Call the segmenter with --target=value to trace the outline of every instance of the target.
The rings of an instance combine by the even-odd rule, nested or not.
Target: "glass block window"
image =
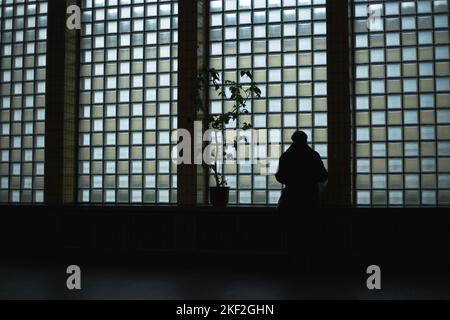
[[[45,106],[47,27],[47,1],[35,0],[0,0],[0,203],[42,203],[44,199],[44,162],[45,140]]]
[[[79,202],[88,203],[176,203],[176,166],[171,161],[171,147],[175,142],[171,140],[171,131],[177,128],[177,46],[178,40],[177,25],[178,1],[134,0],[82,0],[82,11],[81,62],[79,121]]]
[[[449,48],[449,12],[448,1],[366,1],[356,0],[354,4],[354,54],[355,130],[356,205],[361,206],[442,206],[450,204],[450,71]]]
[[[255,148],[254,154],[261,158],[266,157],[267,166],[241,162],[235,165],[225,165],[224,170],[230,189],[230,202],[238,204],[277,204],[281,187],[274,177],[277,168],[279,152],[271,153],[268,144],[280,145],[280,150],[286,149],[291,143],[291,134],[300,128],[308,134],[311,144],[321,155],[326,166],[327,152],[327,71],[326,34],[326,0],[231,0],[219,1],[211,0],[210,5],[210,66],[221,72],[222,81],[228,80],[241,81],[240,70],[250,70],[262,92],[262,98],[253,99],[249,105],[250,114],[239,120],[252,123],[255,130],[266,130],[267,145],[261,144]],[[228,111],[232,104],[220,97],[211,88],[210,95],[210,111],[213,115]],[[214,180],[210,180],[210,185],[214,185]]]

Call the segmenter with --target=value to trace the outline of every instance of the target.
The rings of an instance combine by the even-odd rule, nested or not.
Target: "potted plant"
[[[248,81],[240,82],[227,80],[223,83],[220,83],[220,79],[219,72],[214,69],[211,69],[206,72],[206,76],[199,76],[199,89],[206,85],[213,87],[219,97],[223,97],[224,99],[232,102],[231,110],[222,114],[217,115],[206,115],[206,123],[209,129],[213,129],[216,135],[212,153],[213,157],[211,163],[203,163],[209,173],[212,173],[215,181],[215,186],[210,186],[209,190],[210,194],[210,201],[213,206],[227,206],[229,199],[229,187],[223,169],[223,156],[227,159],[232,159],[233,155],[224,151],[225,139],[225,131],[232,120],[236,122],[236,129],[244,131],[252,128],[252,124],[247,122],[240,122],[240,115],[248,115],[247,102],[251,97],[255,97],[259,98],[261,95],[261,91],[253,80],[251,72],[243,69],[240,73],[241,78],[245,77]],[[236,136],[234,140],[233,146],[237,153],[238,141],[243,140],[247,141],[246,136]],[[200,98],[198,98],[198,104],[201,108],[205,108]],[[221,133],[221,139],[217,136],[217,132]],[[222,157],[219,156],[222,151]],[[207,114],[209,113],[202,110]]]

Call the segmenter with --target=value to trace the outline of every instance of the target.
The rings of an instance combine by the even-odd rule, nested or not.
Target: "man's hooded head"
[[[294,143],[298,145],[307,145],[307,143],[308,137],[306,133],[302,131],[296,131],[292,136],[291,138]]]

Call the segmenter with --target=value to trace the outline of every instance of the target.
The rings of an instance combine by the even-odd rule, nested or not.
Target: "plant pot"
[[[210,190],[210,201],[213,207],[214,206],[219,207],[226,207],[229,201],[229,192],[230,188],[228,187],[210,187],[209,192]]]

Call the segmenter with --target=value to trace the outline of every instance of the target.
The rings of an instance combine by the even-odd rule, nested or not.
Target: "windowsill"
[[[210,205],[185,206],[171,205],[157,205],[153,204],[147,205],[135,204],[82,204],[60,205],[32,204],[0,204],[1,212],[10,212],[16,214],[23,213],[37,215],[41,213],[46,214],[64,215],[69,214],[95,214],[118,215],[122,214],[153,215],[165,214],[196,215],[272,215],[277,214],[277,210],[276,206],[257,205],[230,205],[226,207],[214,207]],[[347,208],[332,208],[314,209],[314,212],[329,215],[352,215],[363,216],[369,214],[383,215],[395,213],[396,215],[400,214],[409,215],[420,212],[422,214],[443,214],[447,215],[448,208],[427,207],[421,208],[411,208],[353,207]],[[303,214],[307,209],[298,208],[298,214]]]

